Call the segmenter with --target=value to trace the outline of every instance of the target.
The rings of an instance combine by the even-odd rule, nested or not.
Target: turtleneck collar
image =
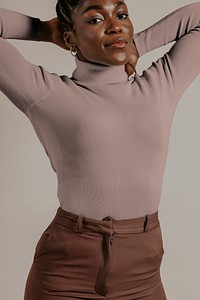
[[[87,83],[113,84],[123,82],[125,82],[129,80],[127,74],[126,74],[124,65],[118,66],[109,66],[98,64],[95,63],[82,61],[76,56],[75,59],[76,66],[77,66],[75,70],[73,71],[72,76],[75,80]]]

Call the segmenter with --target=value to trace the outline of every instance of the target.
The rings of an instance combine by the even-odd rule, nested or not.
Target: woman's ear
[[[72,48],[74,48],[76,45],[74,41],[73,34],[71,31],[67,31],[69,32],[64,32],[63,36],[64,40],[64,41],[66,45],[69,49]]]

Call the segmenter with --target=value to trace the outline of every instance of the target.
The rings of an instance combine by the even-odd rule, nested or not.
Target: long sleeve
[[[42,34],[42,23],[39,19],[28,16],[2,8],[0,10],[0,89],[22,112],[26,113],[29,107],[50,91],[55,82],[52,78],[57,76],[47,72],[43,67],[35,65],[26,60],[14,46],[9,43],[6,39],[12,39],[27,40],[40,41]]]
[[[163,18],[148,28],[140,32],[135,34],[134,39],[140,56],[154,49],[167,44],[171,42],[175,42],[168,53],[165,54],[158,62],[162,67],[165,75],[169,83],[169,86],[178,101],[185,90],[200,72],[200,2],[197,2],[178,9]]]
[[[42,36],[42,22],[37,18],[35,18],[19,13],[3,8],[0,8],[0,36],[5,39],[12,39],[40,41]]]

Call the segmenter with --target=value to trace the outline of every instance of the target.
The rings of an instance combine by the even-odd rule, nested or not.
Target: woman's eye
[[[120,13],[118,16],[119,19],[126,19],[129,15],[125,13]]]
[[[92,19],[87,23],[93,24],[96,24],[102,21],[100,18],[94,18]]]

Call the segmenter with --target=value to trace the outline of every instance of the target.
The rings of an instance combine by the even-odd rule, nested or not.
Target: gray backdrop
[[[0,300],[22,300],[25,282],[31,264],[35,246],[41,234],[52,219],[59,204],[56,195],[57,181],[48,159],[29,121],[4,95],[0,93],[0,198]],[[187,90],[178,105],[172,127],[169,152],[165,171],[160,208],[160,220],[162,228],[165,251],[161,272],[167,294],[169,300],[180,300],[197,299],[200,293],[199,282],[200,254],[200,237],[199,233],[200,221],[199,217],[200,205],[200,190],[199,186],[200,174],[200,80],[199,76]],[[50,71],[70,75],[74,68],[74,61],[70,54],[63,50],[50,44],[18,41],[12,41],[26,58],[36,64],[41,64]],[[177,8],[193,2],[188,0],[148,0],[127,0],[131,17],[135,26],[135,31],[142,30],[165,15]],[[25,13],[45,20],[54,16],[55,0],[20,0],[0,0],[1,6]],[[141,58],[138,65],[139,73],[153,61],[165,52],[172,45],[167,45],[148,54]]]

